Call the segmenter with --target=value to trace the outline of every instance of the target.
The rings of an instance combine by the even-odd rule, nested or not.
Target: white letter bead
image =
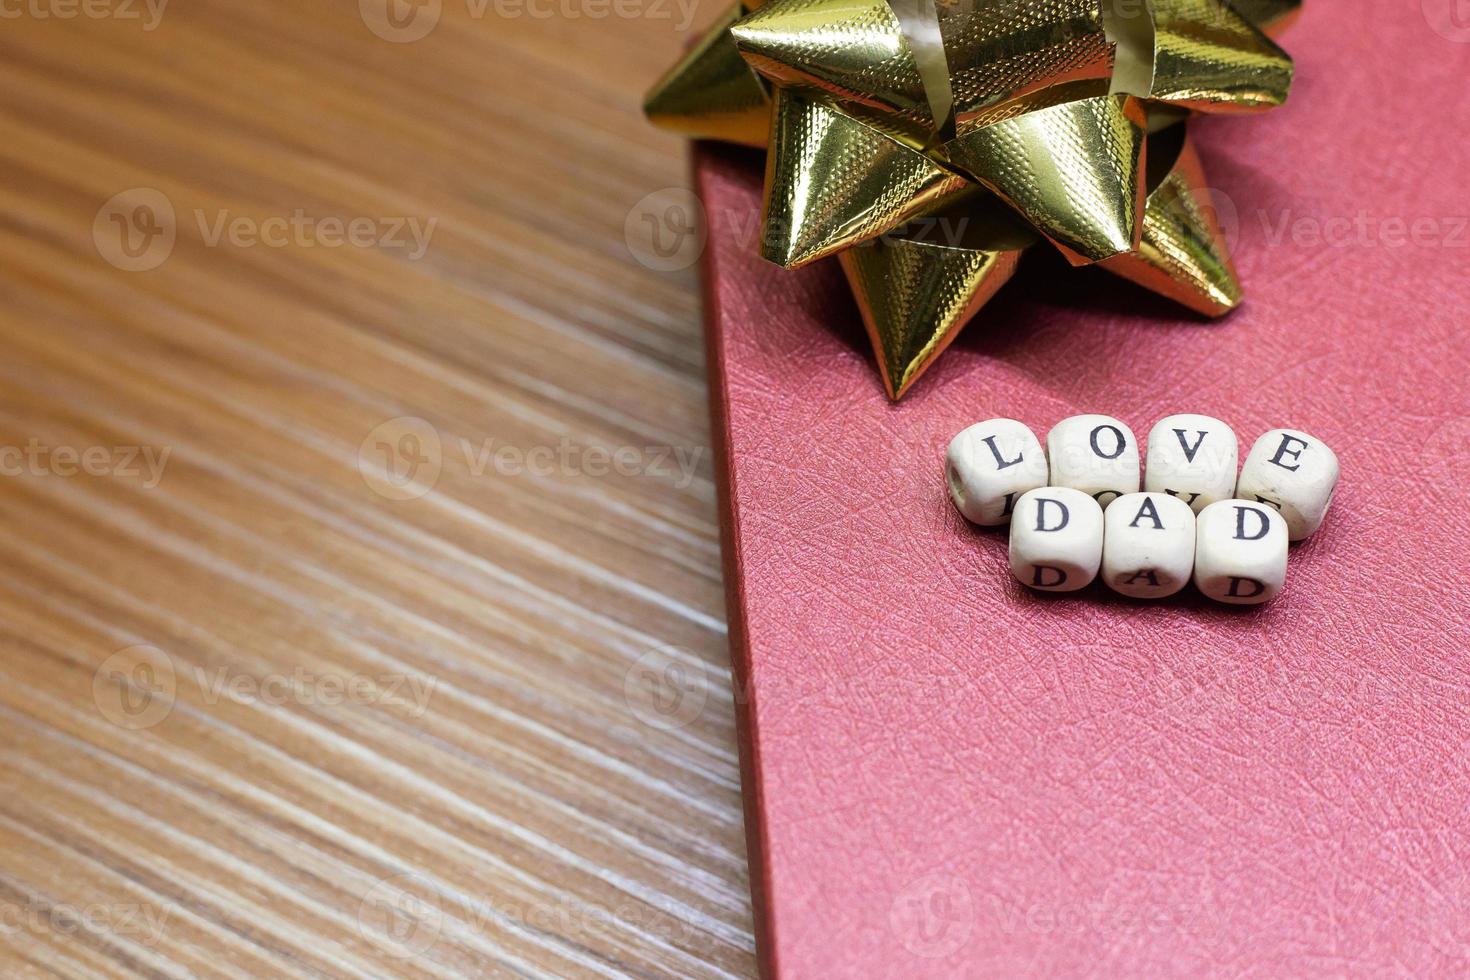
[[[962,514],[976,524],[991,526],[1007,523],[1017,499],[1022,493],[1044,486],[1048,475],[1046,457],[1036,436],[1022,422],[998,417],[970,426],[954,437],[947,450],[947,480],[951,499]]]
[[[1328,510],[1339,476],[1339,464],[1334,452],[1318,439],[1300,430],[1274,429],[1264,434],[1255,442],[1242,468],[1236,495],[1242,499],[1272,504],[1285,519],[1291,541],[1302,540],[1316,531]]]
[[[1208,416],[1192,414],[1178,414],[1161,420],[1153,426],[1148,437],[1144,482],[1145,491],[1171,494],[1190,505],[1196,514],[1211,503],[1235,497],[1238,457],[1238,442],[1234,433],[1224,422]]]
[[[1026,492],[1016,503],[1010,531],[1009,560],[1012,573],[1022,584],[1043,591],[1067,592],[1083,588],[1096,576],[1101,561],[1104,536],[1102,507],[1091,496],[1072,488],[1047,487]]]
[[[1270,600],[1284,588],[1287,568],[1288,535],[1285,518],[1270,506],[1246,500],[1226,500],[1209,505],[1197,517],[1194,580],[1200,591],[1210,598],[1229,604],[1258,604]]]
[[[1063,420],[1050,429],[1047,439],[1051,486],[1075,488],[1093,497],[1105,508],[1117,496],[1140,491],[1138,442],[1132,432],[1122,421],[1103,415],[1080,415]]]
[[[1162,598],[1176,593],[1189,582],[1195,559],[1196,533],[1196,514],[1184,500],[1162,493],[1134,493],[1117,498],[1105,511],[1102,575],[1107,586],[1124,595],[1141,598]]]

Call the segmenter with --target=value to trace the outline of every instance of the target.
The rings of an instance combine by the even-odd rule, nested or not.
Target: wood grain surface
[[[639,95],[714,10],[656,0],[254,0],[3,0],[0,4],[0,558],[0,975],[86,977],[749,976],[754,965],[694,269],[663,271],[626,237],[647,195],[686,184],[684,147],[642,123]]]

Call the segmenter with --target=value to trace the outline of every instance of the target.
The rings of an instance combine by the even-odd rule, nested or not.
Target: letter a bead
[[[1130,429],[1118,419],[1102,415],[1081,415],[1062,420],[1049,431],[1047,442],[1051,485],[1082,490],[1106,507],[1118,496],[1139,491],[1140,486],[1138,442]]]
[[[1225,500],[1209,505],[1197,517],[1194,580],[1200,592],[1212,599],[1229,604],[1258,604],[1270,600],[1284,588],[1287,569],[1288,534],[1285,519],[1272,506],[1245,500]]]
[[[1208,416],[1192,414],[1168,416],[1154,425],[1148,436],[1144,481],[1145,491],[1171,494],[1190,505],[1196,514],[1211,503],[1235,496],[1238,459],[1238,442],[1234,433],[1224,422]]]
[[[951,499],[962,514],[976,524],[990,526],[1006,524],[1020,494],[1046,485],[1048,473],[1046,457],[1036,436],[1022,422],[997,417],[971,426],[954,437],[947,450],[947,480]]]
[[[1162,598],[1176,593],[1189,582],[1195,559],[1196,535],[1196,515],[1184,500],[1162,493],[1134,493],[1117,498],[1105,511],[1102,568],[1103,581],[1111,588],[1124,595],[1140,598]]]
[[[1103,509],[1091,496],[1073,488],[1047,487],[1026,492],[1016,503],[1010,529],[1009,561],[1012,574],[1025,586],[1044,591],[1067,592],[1084,588],[1096,575],[1101,561],[1104,536]]]
[[[1291,541],[1302,540],[1316,531],[1328,511],[1339,476],[1339,464],[1334,452],[1318,439],[1300,430],[1274,429],[1264,434],[1255,442],[1242,468],[1236,494],[1239,498],[1271,504],[1285,519]]]

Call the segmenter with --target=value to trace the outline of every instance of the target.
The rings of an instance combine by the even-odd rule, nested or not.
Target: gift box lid
[[[705,145],[696,150],[697,187],[707,210],[706,297],[733,646],[762,961],[772,977],[1440,974],[1462,973],[1470,946],[1465,853],[1470,852],[1470,659],[1467,655],[1470,452],[1470,234],[1466,223],[1470,143],[1442,137],[1470,126],[1470,48],[1430,2],[1350,18],[1329,4],[1310,4],[1292,39],[1300,70],[1292,103],[1237,138],[1232,119],[1203,120],[1193,131],[1232,236],[1247,303],[1224,321],[1211,324],[1096,269],[1068,270],[1055,255],[1028,255],[1014,279],[900,403],[886,398],[852,298],[834,261],[788,272],[759,261],[749,234],[760,199],[760,154]],[[1164,415],[1196,411],[1226,420],[1243,444],[1277,425],[1308,429],[1336,450],[1344,475],[1323,529],[1291,550],[1286,592],[1264,608],[1224,608],[1188,592],[1160,603],[1132,602],[1094,587],[1069,597],[1031,594],[1007,576],[1005,532],[970,527],[945,499],[941,459],[950,436],[974,420],[1009,415],[1043,435],[1059,419],[1086,411],[1118,415],[1141,436]]]

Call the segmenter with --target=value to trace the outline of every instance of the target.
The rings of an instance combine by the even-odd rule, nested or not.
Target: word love
[[[1062,420],[1048,432],[1045,449],[1027,426],[1013,419],[992,419],[969,427],[952,439],[947,452],[947,480],[952,501],[968,520],[984,526],[1010,524],[1010,568],[1017,580],[1034,589],[1061,592],[1082,589],[1098,576],[1121,595],[1157,599],[1179,592],[1191,579],[1203,594],[1227,604],[1255,604],[1270,600],[1285,586],[1288,542],[1306,539],[1322,524],[1339,477],[1338,458],[1321,440],[1296,429],[1272,429],[1256,440],[1237,475],[1238,439],[1225,422],[1204,415],[1183,414],[1162,419],[1150,431],[1141,475],[1139,442],[1126,424],[1109,416],[1085,415]]]

